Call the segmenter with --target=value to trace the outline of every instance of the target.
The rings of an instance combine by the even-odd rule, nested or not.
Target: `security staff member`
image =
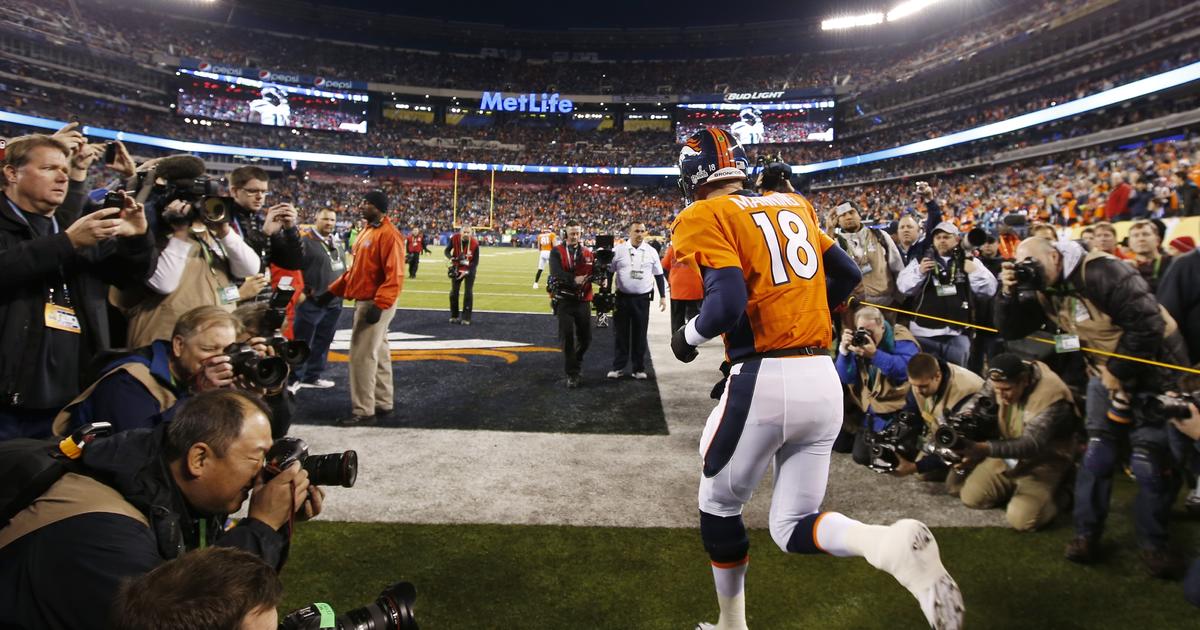
[[[1019,244],[1015,259],[1036,269],[1035,285],[1019,287],[1012,263],[1005,263],[996,309],[998,329],[1008,339],[1019,339],[1033,332],[1049,320],[1063,332],[1055,337],[1058,351],[1067,351],[1085,346],[1110,353],[1178,365],[1183,364],[1184,350],[1173,320],[1154,297],[1146,283],[1131,266],[1099,250],[1087,252],[1075,241],[1054,242],[1033,236]],[[1167,519],[1178,484],[1178,477],[1171,472],[1167,425],[1159,419],[1144,417],[1148,405],[1138,403],[1144,397],[1175,385],[1174,371],[1121,358],[1087,353],[1089,376],[1086,421],[1088,446],[1076,480],[1074,518],[1076,536],[1066,548],[1067,559],[1086,564],[1095,560],[1110,501],[1113,473],[1121,460],[1121,442],[1128,441],[1132,451],[1131,466],[1139,487],[1134,506],[1134,527],[1142,561],[1153,576],[1168,577],[1174,573],[1176,560],[1167,547]]]
[[[659,297],[659,310],[664,311],[666,307],[663,270],[658,253],[650,244],[644,241],[646,230],[644,223],[635,222],[630,225],[628,242],[615,246],[611,268],[615,276],[616,304],[614,319],[614,332],[615,348],[612,368],[606,376],[611,379],[619,378],[627,364],[632,363],[632,377],[639,380],[646,379],[645,362],[649,308],[656,286]]]
[[[321,378],[326,366],[326,357],[334,337],[343,306],[341,300],[332,300],[323,306],[307,299],[322,294],[345,270],[346,250],[335,233],[337,214],[332,208],[324,208],[318,211],[313,229],[306,232],[303,237],[303,294],[305,298],[295,308],[294,339],[308,343],[311,350],[309,358],[304,364],[295,368],[292,374],[293,387],[331,388],[336,383]]]
[[[554,286],[551,292],[554,311],[558,321],[559,338],[563,349],[568,388],[578,388],[581,382],[580,374],[583,356],[591,342],[590,304],[592,300],[591,276],[594,259],[592,251],[581,244],[582,231],[578,222],[572,220],[567,223],[565,242],[555,247],[550,258],[550,279]]]

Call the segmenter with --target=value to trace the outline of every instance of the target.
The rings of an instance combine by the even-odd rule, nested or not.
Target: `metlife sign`
[[[502,92],[483,92],[479,109],[487,111],[500,111],[542,113],[571,113],[574,108],[573,100],[561,99],[559,93],[548,94],[544,93],[538,94],[533,93],[521,94],[516,97],[505,97]]]

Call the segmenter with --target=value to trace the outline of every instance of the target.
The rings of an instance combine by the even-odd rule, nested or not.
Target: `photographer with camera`
[[[229,223],[261,259],[263,269],[271,265],[290,270],[302,269],[303,249],[297,225],[299,211],[290,203],[279,203],[271,206],[263,212],[269,192],[269,174],[258,166],[243,166],[231,171],[228,177],[230,194],[234,203]]]
[[[329,348],[332,343],[343,307],[341,300],[332,300],[322,305],[311,299],[323,292],[339,276],[345,271],[346,250],[335,233],[337,214],[335,210],[327,207],[317,212],[313,228],[304,234],[303,281],[303,290],[301,298],[295,309],[295,317],[293,325],[293,338],[308,345],[312,352],[306,362],[294,367],[291,378],[293,388],[312,387],[324,389],[333,387],[335,383],[321,377],[325,369]]]
[[[925,225],[922,231],[918,226],[916,215],[907,212],[897,221],[896,234],[896,243],[898,251],[905,266],[916,260],[924,259],[934,240],[934,232],[937,226],[942,223],[942,211],[934,196],[933,190],[927,182],[916,182],[915,189],[916,198],[925,205],[926,213]]]
[[[259,256],[230,225],[232,205],[219,195],[218,183],[204,174],[204,162],[192,155],[165,157],[154,166],[143,186],[150,186],[150,192],[140,191],[139,196],[146,197],[148,205],[157,209],[159,228],[159,255],[153,272],[140,290],[123,293],[118,302],[129,322],[127,343],[131,347],[147,346],[159,339],[169,339],[176,321],[185,313],[200,306],[218,306],[231,312],[240,300],[251,298],[266,286],[265,279],[257,275],[262,263]]]
[[[973,323],[975,316],[975,302],[977,298],[989,298],[996,292],[997,280],[983,265],[971,258],[959,244],[959,228],[948,221],[938,224],[933,231],[933,249],[920,261],[913,259],[897,278],[897,290],[913,299],[913,310],[944,320]],[[971,348],[971,336],[964,327],[933,319],[917,316],[910,322],[910,329],[924,351],[960,366],[967,366]]]
[[[1036,361],[1024,361],[1016,354],[1006,353],[992,358],[982,390],[935,435],[937,446],[950,450],[959,458],[954,467],[957,473],[967,475],[959,495],[964,505],[974,509],[987,509],[1006,504],[1006,518],[1010,526],[1019,531],[1033,531],[1051,522],[1057,514],[1055,494],[1073,465],[1078,418],[1071,394],[1065,383],[1046,364]],[[978,427],[989,427],[984,432],[992,435],[971,434]],[[957,419],[979,416],[965,423]]]
[[[458,233],[451,236],[450,241],[444,250],[444,254],[450,261],[448,273],[452,283],[449,296],[450,302],[450,316],[449,323],[455,324],[470,325],[473,302],[473,287],[480,258],[478,240],[473,236],[474,230],[470,225],[463,225]],[[460,287],[464,289],[460,319],[459,297]]]
[[[659,297],[659,311],[665,311],[666,305],[664,275],[657,251],[644,240],[646,229],[643,222],[634,222],[629,225],[629,241],[615,247],[610,270],[615,279],[616,299],[614,317],[614,358],[611,370],[606,374],[609,379],[618,379],[627,365],[631,364],[631,376],[638,380],[646,379],[645,356],[648,345],[647,339],[649,310],[656,286]]]
[[[92,379],[90,360],[110,346],[109,318],[106,301],[110,285],[125,287],[141,282],[150,272],[153,250],[143,206],[122,193],[109,193],[103,208],[65,224],[54,214],[68,191],[69,149],[59,140],[47,135],[28,135],[8,141],[3,162],[5,184],[0,207],[0,327],[0,439],[49,436],[53,416]]]
[[[910,386],[910,395],[926,426],[924,442],[932,440],[936,432],[946,421],[947,417],[958,412],[984,385],[982,377],[967,369],[930,354],[922,352],[914,356],[909,362],[906,369]],[[949,475],[947,464],[938,457],[926,456],[916,461],[901,459],[892,474],[901,477],[920,472],[922,480],[933,481],[945,480],[948,493],[957,493],[961,486],[961,476]]]
[[[558,333],[563,351],[568,388],[578,388],[581,383],[580,373],[583,357],[591,342],[592,335],[591,328],[592,277],[595,258],[592,251],[581,243],[582,229],[577,221],[571,220],[566,224],[565,241],[554,248],[550,257],[550,269],[547,287],[551,295],[553,311],[558,321]]]
[[[198,394],[184,403],[172,422],[154,428],[128,431],[72,445],[75,458],[67,461],[65,473],[0,529],[0,626],[76,629],[104,628],[122,579],[139,576],[189,550],[215,545],[245,549],[279,571],[287,555],[292,521],[309,519],[321,511],[324,491],[309,482],[309,473],[298,461],[279,471],[263,468],[272,444],[267,408],[257,396],[236,390],[222,389]],[[249,498],[248,516],[226,531],[223,527],[228,515],[239,511]]]
[[[406,262],[408,265],[408,278],[415,279],[420,262],[420,258],[423,253],[430,253],[426,238],[421,229],[414,226],[409,235],[405,238],[406,252]]]
[[[907,375],[907,364],[920,350],[917,341],[904,325],[888,323],[876,307],[863,306],[854,315],[855,329],[847,328],[843,331],[835,364],[841,383],[848,387],[851,398],[864,415],[862,424],[855,435],[852,455],[855,462],[865,466],[870,464],[869,435],[881,431],[896,418],[896,414],[906,407],[910,386]]]
[[[996,304],[997,327],[1006,339],[1021,339],[1050,321],[1060,329],[1054,344],[1061,353],[1087,347],[1111,354],[1087,353],[1088,371],[1086,426],[1089,443],[1076,479],[1074,518],[1076,536],[1065,551],[1067,559],[1088,564],[1096,559],[1112,490],[1112,476],[1121,460],[1122,442],[1132,450],[1131,466],[1139,488],[1134,507],[1134,528],[1142,562],[1153,576],[1170,577],[1176,565],[1167,545],[1167,519],[1178,484],[1178,476],[1173,473],[1168,438],[1170,428],[1146,401],[1174,386],[1177,377],[1172,370],[1150,366],[1124,357],[1182,365],[1184,352],[1174,321],[1155,299],[1148,285],[1131,266],[1101,251],[1086,252],[1076,241],[1051,242],[1036,237],[1023,240],[1016,252],[1017,263],[1006,263]]]
[[[180,401],[200,392],[221,388],[232,387],[260,394],[271,409],[272,435],[276,438],[286,435],[293,413],[293,403],[284,393],[281,380],[287,376],[287,364],[281,359],[270,359],[276,354],[264,335],[256,332],[262,314],[250,315],[254,311],[263,311],[264,302],[240,308],[232,314],[216,306],[199,307],[184,314],[176,323],[170,340],[160,340],[115,357],[101,371],[101,376],[59,412],[52,427],[54,436],[66,436],[83,426],[96,422],[110,422],[114,432],[155,426],[172,420]],[[230,357],[249,347],[253,355],[237,362]]]
[[[903,260],[892,238],[884,230],[865,226],[858,204],[850,199],[841,203],[834,208],[837,224],[834,235],[838,243],[857,264],[863,277],[862,284],[855,290],[854,297],[885,306],[896,304],[899,298],[896,288],[896,277],[904,268]]]

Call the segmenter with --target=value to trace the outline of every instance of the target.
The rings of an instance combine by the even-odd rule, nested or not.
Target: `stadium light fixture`
[[[897,5],[890,10],[886,16],[887,21],[891,22],[905,18],[941,1],[942,0],[908,0]]]
[[[851,16],[846,16],[827,19],[822,21],[821,26],[822,30],[838,30],[879,24],[883,22],[885,17],[883,13],[875,12],[866,14]]]

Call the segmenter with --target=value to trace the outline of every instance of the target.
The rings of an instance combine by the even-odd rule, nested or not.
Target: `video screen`
[[[181,69],[184,79],[177,92],[176,112],[181,115],[217,121],[259,124],[269,126],[366,133],[368,98],[366,94],[337,92],[264,82],[237,77]]]
[[[719,126],[727,128],[741,144],[821,142],[831,142],[834,138],[834,101],[830,100],[769,103],[690,103],[678,105],[676,126],[677,142],[683,143],[693,134],[707,127]]]

